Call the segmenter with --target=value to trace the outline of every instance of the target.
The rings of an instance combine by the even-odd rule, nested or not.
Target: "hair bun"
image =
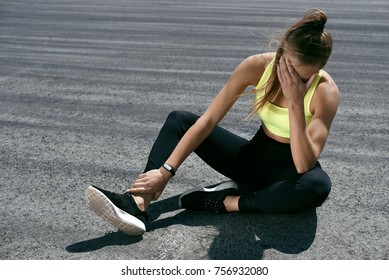
[[[323,30],[325,27],[325,23],[321,22],[319,23],[314,23],[313,26],[314,29],[319,31],[323,31]]]
[[[323,31],[324,28],[327,21],[327,16],[325,12],[321,10],[317,9],[310,9],[305,15],[305,19],[306,17],[309,23],[310,21],[310,25],[312,25],[315,30],[319,31]]]

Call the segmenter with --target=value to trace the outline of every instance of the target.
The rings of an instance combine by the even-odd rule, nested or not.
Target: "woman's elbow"
[[[296,169],[298,174],[303,174],[307,172],[312,169],[315,165],[317,161],[316,159],[315,161],[309,162],[311,163],[306,162],[298,163],[300,164],[295,164]]]

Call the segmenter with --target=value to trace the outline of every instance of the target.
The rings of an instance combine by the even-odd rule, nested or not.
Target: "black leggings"
[[[294,165],[289,144],[280,143],[268,137],[261,127],[253,138],[249,141],[217,126],[212,132],[198,147],[195,152],[198,156],[214,169],[232,180],[220,184],[235,184],[240,192],[239,207],[240,212],[250,212],[287,213],[304,211],[321,205],[326,199],[331,189],[331,182],[329,177],[321,168],[318,162],[312,169],[305,173],[299,174]],[[145,171],[158,168],[166,161],[184,134],[197,120],[199,116],[183,111],[173,111],[169,115],[156,140],[151,150]]]

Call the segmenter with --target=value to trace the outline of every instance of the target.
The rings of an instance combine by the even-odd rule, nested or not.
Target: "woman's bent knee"
[[[308,192],[312,196],[313,200],[313,204],[317,207],[321,205],[325,201],[329,195],[331,191],[331,181],[327,173],[322,170],[321,168],[317,167],[304,175],[300,178],[301,182],[300,186],[302,187],[302,190]]]
[[[186,129],[193,125],[197,120],[200,117],[192,113],[185,111],[176,110],[171,112],[170,112],[167,118],[166,123],[178,125],[180,127]]]
[[[185,120],[190,119],[198,117],[192,113],[191,113],[187,111],[179,110],[175,110],[171,112],[170,112],[167,118],[167,119],[172,120],[180,121],[181,120]]]

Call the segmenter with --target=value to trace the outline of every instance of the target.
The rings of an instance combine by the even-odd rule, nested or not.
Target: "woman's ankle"
[[[133,197],[138,207],[141,211],[146,211],[149,206],[152,199],[154,195],[153,194],[149,195],[150,194],[140,195],[136,195],[132,194]]]
[[[239,206],[238,202],[239,200],[239,196],[227,196],[224,200],[223,202],[227,212],[238,212],[239,210]]]

